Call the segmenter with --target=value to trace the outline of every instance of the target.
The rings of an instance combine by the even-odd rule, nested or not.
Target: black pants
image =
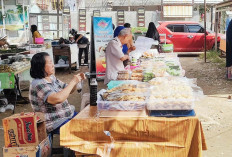
[[[88,64],[88,44],[86,48],[79,48],[79,67],[81,65],[81,61],[83,52],[84,50],[85,59],[84,60],[84,64]]]

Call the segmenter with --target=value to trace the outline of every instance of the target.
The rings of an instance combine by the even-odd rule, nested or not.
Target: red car
[[[166,43],[169,44],[173,44],[174,46],[174,52],[193,52],[204,51],[204,29],[200,24],[196,22],[180,21],[166,21],[164,22],[159,22],[160,25],[159,25],[157,29],[160,35],[161,34],[166,34]],[[207,50],[209,50],[213,48],[215,43],[215,34],[211,32],[207,31],[206,41]],[[219,34],[217,41],[219,45],[220,40]],[[164,42],[163,37],[161,37],[161,42],[163,43]]]

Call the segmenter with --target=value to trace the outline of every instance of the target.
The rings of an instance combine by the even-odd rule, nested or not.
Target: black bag
[[[59,40],[59,44],[70,44],[70,41],[61,37]]]
[[[89,42],[88,37],[87,39],[84,35],[81,39],[79,39],[77,43],[80,44],[88,44]]]

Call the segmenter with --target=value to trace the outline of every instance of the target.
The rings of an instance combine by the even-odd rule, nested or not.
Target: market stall
[[[147,117],[141,118],[123,117],[99,118],[97,115],[97,108],[93,106],[88,106],[73,119],[61,128],[60,143],[61,145],[69,148],[77,152],[85,154],[96,154],[102,156],[106,156],[108,150],[111,157],[112,156],[153,156],[172,156],[187,157],[185,156],[194,157],[201,156],[202,151],[207,149],[201,124],[197,117],[167,118]],[[109,131],[111,136],[107,136],[104,132]]]
[[[107,89],[103,89],[98,92],[97,102],[97,106],[88,106],[83,110],[73,119],[61,128],[60,144],[73,150],[76,151],[76,155],[90,154],[102,156],[173,156],[193,157],[202,156],[202,151],[207,149],[201,123],[197,117],[194,110],[195,102],[199,100],[203,96],[203,92],[196,84],[196,79],[190,79],[185,77],[185,72],[182,68],[177,55],[173,53],[162,54],[158,54],[157,50],[152,49],[148,50],[138,48],[135,52],[131,52],[131,64],[126,67],[124,71],[119,71],[117,75],[117,80],[109,82]]]
[[[30,58],[26,58],[26,56],[24,55],[16,55],[12,56],[8,56],[8,59],[4,59],[0,65],[0,89],[4,91],[4,94],[6,98],[8,101],[6,101],[6,105],[9,105],[8,102],[11,103],[13,103],[13,106],[9,108],[9,106],[8,107],[8,108],[13,110],[13,114],[14,113],[17,101],[21,99],[22,101],[23,99],[24,103],[28,103],[28,101],[24,98],[22,96],[20,86],[20,81],[24,80],[31,81],[31,78],[29,73],[30,67]],[[0,112],[5,112],[6,106],[2,106],[2,103],[1,106],[1,110]]]

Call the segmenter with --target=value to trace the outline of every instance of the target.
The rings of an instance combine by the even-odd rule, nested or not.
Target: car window
[[[166,26],[170,31],[175,32],[188,32],[188,31],[187,27],[183,24],[170,24]]]
[[[173,28],[173,32],[185,32],[185,28],[184,25],[174,25]]]
[[[171,31],[173,32],[173,25],[167,25],[167,28]]]
[[[196,25],[187,25],[188,29],[190,33],[204,33],[204,28],[200,27],[202,26]]]

